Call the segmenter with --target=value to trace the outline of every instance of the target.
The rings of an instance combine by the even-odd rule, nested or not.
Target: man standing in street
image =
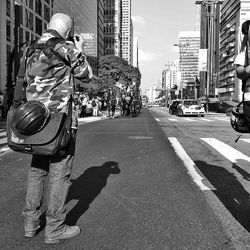
[[[26,77],[27,83],[26,96],[28,101],[33,100],[38,100],[44,104],[51,112],[67,112],[69,102],[74,95],[74,77],[82,81],[89,81],[92,76],[92,71],[83,52],[83,40],[81,36],[74,36],[74,42],[68,40],[70,33],[73,28],[73,21],[69,16],[61,13],[53,15],[48,25],[48,28],[37,42],[43,44],[53,37],[60,38],[60,41],[55,45],[54,50],[62,57],[69,61],[70,66],[65,64],[54,54],[48,57],[44,50],[35,49],[31,55],[27,53],[26,64]],[[33,155],[28,177],[26,200],[23,211],[24,221],[25,236],[30,238],[35,236],[39,230],[40,224],[41,207],[44,194],[45,177],[50,173],[48,185],[45,235],[45,243],[55,243],[61,240],[72,238],[80,233],[80,228],[77,226],[69,226],[64,223],[66,215],[65,203],[68,192],[75,148],[75,131],[77,124],[77,118],[72,120],[72,134],[70,143],[65,150],[59,150],[54,156],[47,156]]]

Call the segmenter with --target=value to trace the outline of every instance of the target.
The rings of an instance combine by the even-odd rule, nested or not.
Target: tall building
[[[101,35],[101,33],[98,33],[98,20],[98,14],[100,14],[102,6],[100,1],[86,0],[83,1],[79,0],[71,0],[71,3],[67,0],[54,0],[54,5],[53,7],[54,13],[59,12],[65,13],[71,16],[74,20],[74,33],[82,35],[85,41],[84,49],[88,57],[88,60],[92,68],[95,75],[97,75],[97,68],[98,62],[97,60],[99,51],[97,42],[98,40],[98,35]]]
[[[213,2],[210,7],[203,4],[198,7],[198,9],[200,12],[200,49],[207,50],[207,55],[210,59],[206,58],[206,72],[203,68],[199,73],[200,91],[200,97],[205,97],[207,94],[207,85],[209,84],[208,94],[217,96],[218,85],[219,65],[219,40],[220,18],[220,3],[214,4]],[[210,58],[208,51],[210,46],[211,52]],[[211,17],[211,22],[209,21]]]
[[[74,28],[75,33],[81,34],[86,38],[85,49],[88,54],[89,60],[94,71],[96,74],[97,64],[97,57],[103,55],[104,46],[103,41],[103,0],[83,0],[85,1],[77,0],[68,1],[66,0],[15,0],[5,0],[1,2],[0,15],[0,40],[1,44],[0,51],[0,56],[2,60],[0,62],[0,90],[3,91],[10,88],[13,92],[13,85],[22,54],[27,43],[40,37],[44,30],[47,29],[47,25],[53,13],[62,12],[72,16],[74,20]],[[7,94],[12,95],[13,93],[9,93]]]
[[[177,78],[178,70],[178,63],[176,62],[170,62],[165,65],[165,69],[162,72],[162,90],[164,90],[168,99],[170,99],[174,98],[175,94],[175,90],[171,89],[174,87],[177,87],[178,85],[178,76]]]
[[[120,30],[121,26],[121,8],[120,1],[122,0],[104,0],[104,55],[110,55],[121,56],[121,34]]]
[[[20,59],[27,43],[38,38],[47,27],[47,25],[53,13],[53,0],[32,0],[26,1],[18,0],[14,1],[10,0],[1,1],[0,16],[0,44],[1,42],[0,51],[0,88],[3,93],[7,89],[8,95],[12,98],[15,79],[20,62]]]
[[[198,61],[200,44],[200,32],[198,31],[183,31],[179,33],[179,45],[178,43],[179,51],[179,69],[181,73],[181,89],[186,88],[193,89],[197,87],[196,84],[196,80],[199,75],[198,65]]]
[[[121,43],[122,58],[126,60],[129,64],[132,64],[133,56],[133,26],[131,18],[131,0],[121,0],[121,37],[122,45]]]
[[[222,100],[233,100],[240,101],[242,98],[241,85],[241,81],[235,77],[235,68],[234,61],[235,57],[239,52],[239,50],[242,38],[241,33],[241,26],[243,22],[250,19],[250,0],[227,0],[222,4],[221,11],[221,17],[220,40],[220,65],[219,88],[219,98]]]
[[[97,59],[99,62],[100,57],[104,55],[104,0],[97,0],[97,49],[98,47],[97,54]]]

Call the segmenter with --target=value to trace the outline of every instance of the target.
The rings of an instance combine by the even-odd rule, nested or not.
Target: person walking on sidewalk
[[[83,51],[83,38],[80,36],[74,36],[74,42],[68,40],[70,32],[73,28],[73,21],[67,14],[58,13],[53,15],[48,25],[48,29],[41,36],[37,43],[44,43],[49,39],[55,37],[60,39],[54,49],[60,56],[66,59],[70,62],[70,67],[64,64],[54,55],[47,57],[42,50],[35,49],[31,55],[27,53],[26,64],[26,73],[27,87],[26,92],[27,100],[38,100],[44,103],[51,112],[64,112],[67,108],[72,95],[74,97],[74,82],[72,78],[74,77],[82,81],[89,81],[92,76],[92,70],[87,61]],[[80,233],[80,228],[77,226],[69,226],[64,223],[66,215],[65,203],[70,184],[70,176],[73,162],[75,147],[76,125],[77,117],[74,121],[72,118],[72,135],[70,143],[64,151],[60,150],[54,156],[47,156],[33,155],[28,175],[26,199],[23,211],[25,235],[27,237],[33,237],[38,233],[40,225],[41,206],[43,202],[45,179],[50,172],[48,186],[45,234],[45,243],[55,243],[61,240],[72,238]]]
[[[92,99],[92,100],[91,104],[93,108],[93,116],[96,117],[98,116],[99,110],[99,102],[96,96]]]

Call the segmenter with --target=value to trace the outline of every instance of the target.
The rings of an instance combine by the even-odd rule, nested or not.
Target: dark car
[[[173,115],[171,114],[177,114],[177,107],[181,102],[181,100],[175,100],[170,104],[169,109],[169,114]]]

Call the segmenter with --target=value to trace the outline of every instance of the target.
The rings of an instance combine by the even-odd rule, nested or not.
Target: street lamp
[[[220,0],[203,0],[201,1],[196,1],[195,4],[197,5],[201,5],[205,6],[207,20],[208,30],[208,45],[207,70],[207,78],[206,89],[207,109],[207,113],[208,111],[208,101],[210,90],[210,86],[212,86],[212,80],[213,72],[212,74],[213,68],[213,60],[214,40],[214,21],[216,6],[217,4],[221,4],[224,2]]]

